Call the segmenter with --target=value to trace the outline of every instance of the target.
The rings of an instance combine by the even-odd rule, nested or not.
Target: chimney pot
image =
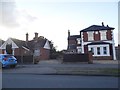
[[[35,38],[33,39],[37,39],[38,38],[38,34],[39,33],[35,32]]]
[[[102,26],[104,26],[104,22],[102,22]]]
[[[28,36],[29,36],[27,32],[26,34],[26,41],[28,41]]]
[[[70,35],[70,30],[68,30],[68,38]]]

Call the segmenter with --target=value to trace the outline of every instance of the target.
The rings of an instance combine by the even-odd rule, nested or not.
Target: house
[[[11,54],[13,54],[15,56],[22,56],[33,55],[34,57],[38,57],[39,60],[43,59],[41,60],[44,60],[49,59],[50,49],[49,40],[43,37],[42,36],[38,37],[38,33],[35,33],[35,38],[34,36],[33,40],[28,40],[29,38],[28,32],[26,35],[26,41],[21,40],[13,38],[10,38],[2,44],[0,48],[2,51],[2,53],[9,53],[5,51],[7,51],[7,46],[10,46],[11,44]]]
[[[33,40],[29,41],[27,39],[25,40],[28,41],[27,44],[27,45],[31,50],[32,52],[33,50],[34,56],[40,57],[38,58],[41,60],[46,60],[50,58],[50,48],[51,50],[49,40],[45,38],[42,36],[38,37],[38,33],[35,33],[35,38],[34,36]],[[26,34],[26,39],[28,37],[28,34]]]
[[[102,60],[116,60],[115,44],[114,40],[114,36],[113,32],[114,28],[112,27],[107,26],[109,25],[105,26],[104,27],[104,23],[102,21],[102,25],[95,25],[89,26],[89,27],[84,29],[80,31],[80,37],[79,41],[80,45],[81,46],[77,47],[78,54],[79,52],[84,53],[89,53],[87,52],[92,51],[93,55],[93,59]],[[69,47],[69,44],[68,45]]]
[[[70,35],[70,30],[68,30],[68,44],[67,51],[70,53],[77,53],[78,52],[79,54],[80,50],[79,47],[81,46],[80,39],[80,35]]]

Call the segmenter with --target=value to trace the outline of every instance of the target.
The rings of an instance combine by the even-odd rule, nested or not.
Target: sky
[[[32,40],[34,36],[34,33],[37,32],[39,33],[39,36],[43,36],[54,43],[54,46],[59,50],[67,49],[67,42],[68,30],[70,30],[71,35],[79,35],[80,30],[81,30],[88,27],[92,25],[102,25],[102,21],[106,27],[108,25],[115,28],[114,32],[115,42],[116,46],[118,43],[118,0],[108,0],[89,0],[89,2],[86,0],[38,0],[0,0],[0,39],[6,40],[10,37],[22,40],[25,40],[26,38],[25,34],[28,33],[29,35],[29,40]]]

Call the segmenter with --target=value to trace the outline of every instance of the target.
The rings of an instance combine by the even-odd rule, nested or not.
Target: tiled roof
[[[39,48],[37,47],[41,48],[39,47],[44,47],[45,44],[47,39],[39,37],[37,37],[39,38],[34,40],[28,41],[28,43],[27,44],[30,49]]]
[[[80,35],[72,35],[67,38],[69,39],[75,39],[80,38]]]
[[[44,46],[45,44],[47,39],[40,37],[36,38],[38,39],[31,40],[27,42],[25,41],[13,38],[10,39],[13,40],[15,44],[19,47],[22,47],[23,46],[32,50],[35,48],[45,47]]]
[[[1,39],[0,39],[0,47],[5,41]]]
[[[13,38],[11,38],[12,42],[13,40],[14,42],[18,47],[23,47],[21,46],[27,47],[26,42],[25,41]]]
[[[113,30],[115,28],[106,26],[95,25],[93,25],[91,26],[80,31],[80,32],[91,31],[95,31],[98,30],[96,31],[101,30]]]

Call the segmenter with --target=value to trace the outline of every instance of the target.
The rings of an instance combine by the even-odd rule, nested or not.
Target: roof
[[[0,47],[5,41],[1,39],[0,39]]]
[[[27,50],[28,49],[33,50],[37,48],[41,48],[42,47],[43,49],[48,39],[45,38],[40,36],[40,37],[34,39],[29,41],[25,41],[13,38],[9,38],[6,42],[2,42],[1,38],[0,41],[0,48],[2,45],[2,48],[5,48],[6,47],[6,43],[12,43],[12,46],[14,43],[14,48],[17,48],[15,47],[19,48],[23,48]],[[48,43],[46,47],[49,45]],[[4,45],[3,46],[3,44],[4,44]]]
[[[69,39],[75,39],[80,38],[80,35],[72,35],[67,38]]]
[[[26,41],[21,40],[13,38],[9,38],[13,41],[14,41],[14,43],[19,47],[23,47],[21,46],[27,47]]]
[[[47,40],[46,38],[38,37],[37,39],[33,39],[33,40],[27,42],[27,46],[31,49],[40,48],[40,47],[44,47],[45,44]]]
[[[114,30],[115,28],[107,26],[94,25],[91,26],[80,31],[81,32],[92,31],[105,30]]]

